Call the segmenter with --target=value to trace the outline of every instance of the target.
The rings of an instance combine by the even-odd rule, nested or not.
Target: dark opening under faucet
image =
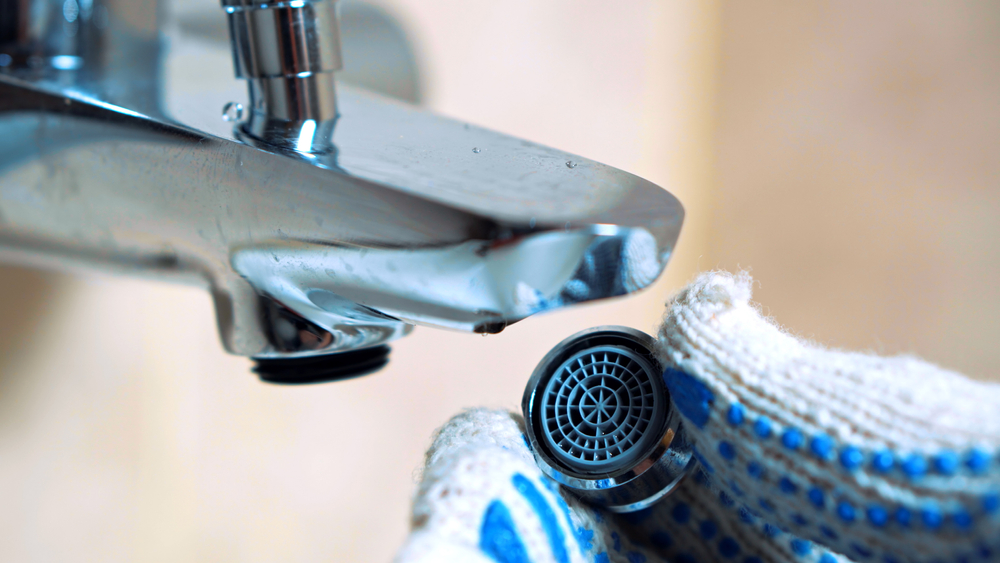
[[[257,1],[223,0],[237,76],[248,85],[248,104],[229,104],[224,122],[218,111],[243,89],[212,44],[163,39],[156,0],[0,0],[0,259],[58,268],[93,268],[203,284],[213,295],[222,342],[229,352],[254,358],[263,379],[302,382],[352,375],[379,368],[387,361],[387,342],[406,334],[415,324],[489,334],[537,312],[637,291],[657,279],[672,252],[683,218],[682,205],[668,192],[638,177],[586,159],[437,115],[360,90],[335,85],[332,73],[342,67],[334,0]],[[194,92],[174,76],[203,72],[205,86]]]

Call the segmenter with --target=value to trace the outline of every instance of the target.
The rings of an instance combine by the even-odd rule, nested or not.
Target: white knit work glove
[[[542,475],[525,443],[520,416],[498,411],[474,410],[461,414],[440,429],[427,456],[426,467],[413,507],[412,534],[397,557],[398,562],[648,562],[664,560],[677,563],[722,561],[744,563],[795,561],[829,563],[850,560],[862,562],[974,562],[1000,559],[1000,386],[980,383],[909,357],[886,358],[826,350],[783,333],[750,304],[750,276],[709,272],[671,301],[658,339],[667,385],[703,468],[655,506],[635,514],[617,515],[583,504]]]

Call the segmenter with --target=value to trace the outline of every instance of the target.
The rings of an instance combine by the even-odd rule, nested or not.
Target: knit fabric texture
[[[501,411],[473,410],[460,414],[437,431],[413,506],[412,532],[396,561],[607,562],[671,561],[678,563],[722,561],[749,563],[792,561],[831,563],[838,561],[917,562],[1000,560],[1000,386],[976,382],[911,357],[885,357],[828,350],[793,337],[762,316],[751,302],[751,277],[714,272],[703,275],[670,302],[658,335],[659,353],[666,367],[664,380],[695,449],[700,468],[657,505],[635,514],[617,515],[584,504],[541,474],[525,441],[520,416]]]

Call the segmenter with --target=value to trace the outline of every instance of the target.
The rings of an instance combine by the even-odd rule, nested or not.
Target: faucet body
[[[152,0],[0,0],[0,195],[0,259],[58,268],[94,268],[203,285],[214,299],[220,333],[226,350],[268,363],[347,358],[349,353],[377,349],[417,324],[490,334],[534,313],[639,290],[657,279],[672,251],[684,216],[681,205],[670,193],[636,176],[586,159],[437,115],[339,84],[334,104],[332,74],[341,62],[328,51],[319,58],[320,67],[267,71],[267,64],[250,65],[233,18],[256,17],[240,0],[226,0],[234,52],[190,38],[164,35],[158,4]],[[237,73],[250,81],[249,111],[234,124],[220,118],[223,104],[248,98],[231,70],[235,53]],[[307,7],[326,18],[328,0],[278,3],[289,10]],[[259,33],[285,22],[271,12],[270,25],[253,37],[257,56],[279,47],[262,40]],[[336,33],[335,28],[316,28],[310,34]],[[293,34],[304,29],[291,24],[283,30]]]

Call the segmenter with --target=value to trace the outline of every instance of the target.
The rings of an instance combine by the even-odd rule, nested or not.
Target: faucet
[[[421,325],[475,333],[494,333],[535,313],[639,291],[659,277],[674,247],[683,219],[683,207],[671,194],[646,180],[597,162],[455,120],[333,81],[342,65],[335,0],[222,0],[219,15],[228,19],[231,48],[168,35],[158,0],[0,0],[0,260],[61,269],[93,269],[203,285],[213,298],[221,341],[228,352],[253,358],[260,378],[286,384],[343,378],[377,370],[388,362],[389,343]],[[198,90],[177,77],[197,75]]]

